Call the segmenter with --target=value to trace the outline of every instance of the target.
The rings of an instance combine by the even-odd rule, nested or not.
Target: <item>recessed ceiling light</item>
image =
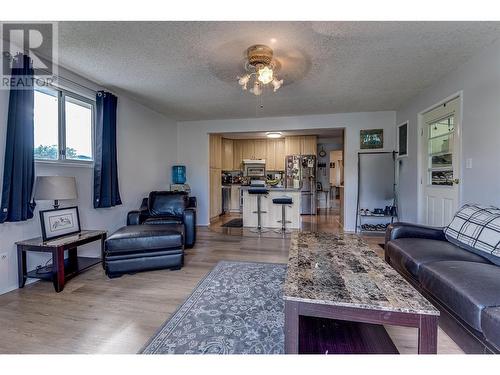
[[[266,135],[268,138],[280,138],[282,137],[282,133],[280,132],[267,132]]]

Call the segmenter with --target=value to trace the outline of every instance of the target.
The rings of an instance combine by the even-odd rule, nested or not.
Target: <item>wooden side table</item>
[[[79,233],[44,242],[41,237],[16,242],[18,257],[18,273],[19,287],[23,288],[28,277],[48,280],[52,280],[56,292],[61,292],[64,288],[65,282],[79,273],[101,262],[103,258],[104,246],[106,238],[107,232],[100,230],[84,230]],[[28,251],[37,252],[52,253],[52,271],[42,273],[37,270],[27,272],[27,268],[26,255]],[[82,257],[77,255],[77,247],[97,240],[101,240],[101,258]],[[64,260],[64,252],[68,250],[68,258]]]

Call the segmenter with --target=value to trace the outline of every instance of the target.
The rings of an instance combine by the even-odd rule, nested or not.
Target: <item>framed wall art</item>
[[[53,239],[72,234],[78,233],[81,231],[79,217],[78,206],[60,209],[55,209],[40,211],[40,216],[42,231],[42,237],[44,241]]]
[[[383,148],[383,129],[370,129],[366,130],[360,130],[360,149],[379,149]]]

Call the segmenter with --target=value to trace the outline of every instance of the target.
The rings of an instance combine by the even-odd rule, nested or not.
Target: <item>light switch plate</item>
[[[467,158],[466,161],[466,169],[472,169],[472,158]]]

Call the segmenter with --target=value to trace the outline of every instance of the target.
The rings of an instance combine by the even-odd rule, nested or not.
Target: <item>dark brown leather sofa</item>
[[[385,259],[390,264],[441,310],[440,326],[467,353],[500,353],[500,266],[493,264],[487,259],[459,247],[447,241],[442,228],[434,228],[406,223],[395,223],[387,229],[385,243]]]

